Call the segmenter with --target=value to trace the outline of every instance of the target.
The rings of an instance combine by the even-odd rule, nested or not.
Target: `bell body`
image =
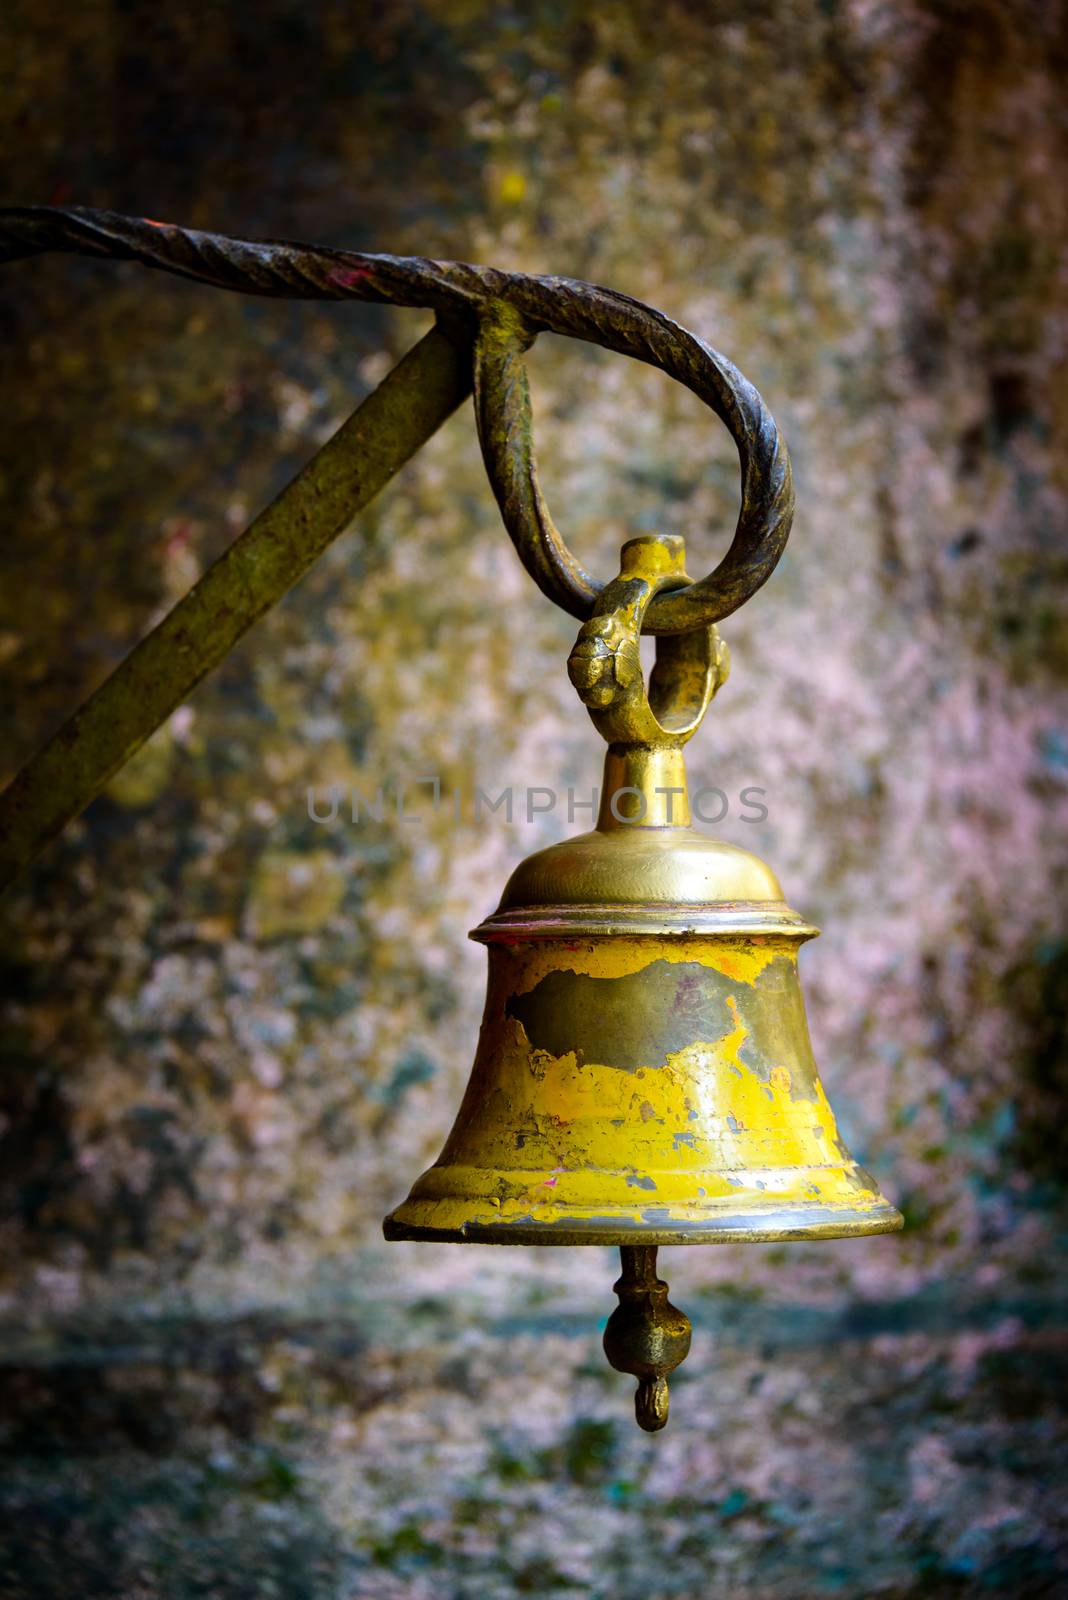
[[[813,1058],[797,970],[798,947],[818,931],[787,907],[772,871],[754,855],[677,825],[631,825],[603,813],[597,830],[530,856],[513,874],[497,911],[471,935],[489,947],[488,993],[478,1048],[465,1098],[441,1155],[384,1225],[387,1238],[507,1243],[650,1245],[828,1237],[888,1232],[902,1219],[842,1144]]]

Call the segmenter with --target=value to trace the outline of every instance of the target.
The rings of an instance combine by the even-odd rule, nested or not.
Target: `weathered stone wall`
[[[566,831],[566,818],[315,824],[305,794],[439,776],[445,788],[595,784],[600,746],[563,673],[574,628],[525,578],[499,525],[466,407],[43,860],[5,906],[4,1369],[12,1453],[3,1594],[348,1595],[1053,1594],[1063,1577],[1063,1230],[1068,769],[1066,33],[1062,4],[537,4],[511,11],[467,0],[178,9],[88,2],[18,8],[4,23],[7,196],[103,205],[232,232],[466,259],[600,280],[661,307],[732,356],[768,399],[794,454],[800,509],[787,557],[765,591],[725,626],[735,670],[692,751],[691,774],[732,797],[722,834],[772,859],[793,902],[826,930],[802,961],[817,1054],[847,1141],[907,1213],[905,1236],[871,1243],[671,1252],[668,1275],[699,1329],[667,1434],[651,1442],[632,1430],[628,1385],[603,1367],[595,1327],[610,1307],[610,1253],[384,1247],[378,1222],[439,1147],[465,1081],[479,1021],[484,953],[466,941],[518,857]],[[0,283],[10,364],[2,418],[4,765],[13,771],[416,338],[428,319],[374,308],[257,303],[127,267],[55,257],[5,268]],[[546,494],[577,553],[607,577],[624,538],[645,528],[686,534],[694,572],[709,570],[736,515],[737,463],[715,419],[658,373],[546,337],[530,357]],[[735,798],[746,784],[766,789],[767,823],[747,823]]]

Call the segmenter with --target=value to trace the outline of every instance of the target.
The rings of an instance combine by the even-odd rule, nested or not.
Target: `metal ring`
[[[791,529],[794,501],[789,451],[759,394],[726,358],[665,318],[658,319],[680,337],[649,341],[646,307],[631,303],[643,316],[644,349],[636,350],[626,325],[597,329],[597,342],[643,359],[677,379],[707,403],[727,426],[738,448],[741,470],[741,507],[732,544],[720,564],[703,580],[654,598],[645,617],[642,631],[656,635],[679,634],[710,625],[735,611],[764,584],[781,557]],[[474,391],[477,426],[486,467],[509,535],[528,572],[546,595],[578,619],[589,618],[604,587],[573,556],[556,527],[540,489],[534,453],[532,407],[523,356],[536,333],[512,304],[499,300],[481,313],[475,347]],[[572,326],[566,331],[592,337]]]
[[[622,547],[620,575],[605,586],[579,634],[568,661],[568,673],[599,732],[610,745],[682,746],[698,728],[711,700],[729,674],[729,653],[714,624],[657,639],[656,660],[647,689],[643,676],[639,642],[646,616],[660,594],[686,592],[684,540],[677,536],[646,535],[630,540]]]

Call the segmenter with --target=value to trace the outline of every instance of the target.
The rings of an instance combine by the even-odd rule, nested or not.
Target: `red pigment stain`
[[[192,524],[187,521],[180,521],[165,540],[165,550],[169,553],[180,551],[189,543],[192,535]]]
[[[558,1181],[556,1177],[554,1176],[544,1182],[542,1187],[555,1187]]]
[[[151,226],[158,228],[170,228],[172,224],[144,217],[140,220]]]
[[[334,267],[330,274],[331,281],[345,287],[352,286],[370,277],[372,272],[366,267]]]

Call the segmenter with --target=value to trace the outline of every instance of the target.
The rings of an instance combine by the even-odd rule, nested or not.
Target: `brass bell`
[[[637,1421],[652,1432],[668,1420],[667,1375],[687,1354],[691,1327],[654,1271],[660,1245],[829,1238],[884,1233],[901,1227],[903,1219],[842,1144],[813,1058],[797,971],[798,948],[818,931],[788,906],[773,871],[756,856],[692,830],[682,749],[727,673],[728,655],[714,626],[660,638],[647,692],[638,646],[645,610],[657,592],[685,583],[682,540],[650,536],[623,546],[621,576],[605,588],[569,659],[569,672],[608,746],[597,827],[532,855],[513,872],[497,909],[471,935],[489,948],[488,994],[470,1082],[443,1152],[384,1224],[386,1239],[508,1244],[618,1245],[624,1264],[604,1345],[611,1364],[638,1377]]]

